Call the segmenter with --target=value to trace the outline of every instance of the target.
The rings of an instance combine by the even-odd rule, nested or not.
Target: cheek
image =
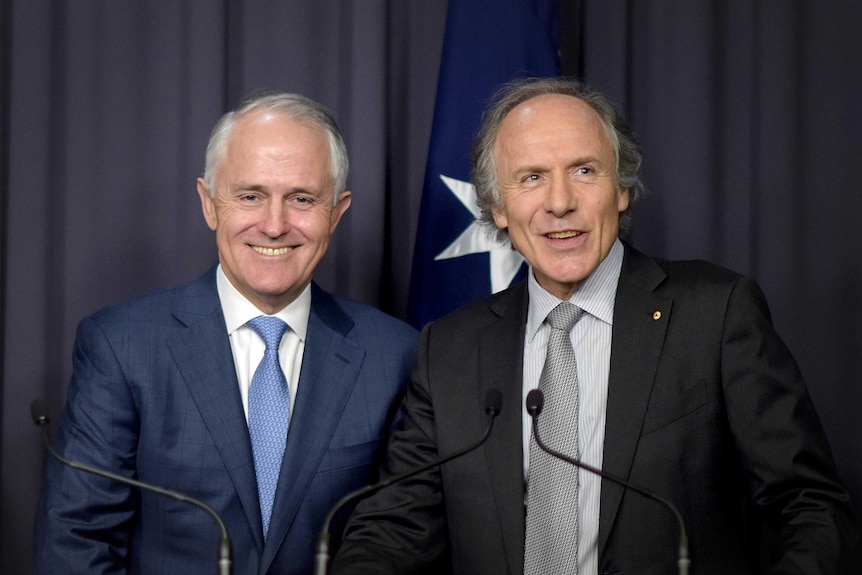
[[[331,216],[330,212],[328,211],[298,213],[291,221],[291,227],[307,240],[320,243],[325,243],[329,238],[337,223]]]
[[[218,212],[218,222],[219,228],[227,237],[236,236],[256,226],[262,219],[260,210],[253,210],[239,209],[233,206],[230,206]]]

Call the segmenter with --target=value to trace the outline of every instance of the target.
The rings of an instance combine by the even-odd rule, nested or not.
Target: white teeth
[[[573,237],[580,235],[580,232],[572,231],[566,231],[562,232],[555,232],[547,234],[548,237],[554,239],[563,239]]]
[[[264,255],[272,256],[277,255],[282,255],[287,253],[293,249],[288,247],[276,248],[268,248],[257,246],[251,246],[257,253]]]

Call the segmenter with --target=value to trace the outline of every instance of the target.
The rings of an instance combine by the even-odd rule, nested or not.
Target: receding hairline
[[[294,113],[290,110],[274,107],[258,106],[236,115],[224,140],[222,153],[217,156],[217,160],[212,170],[213,188],[218,188],[218,176],[224,162],[230,154],[232,142],[236,139],[237,134],[241,134],[242,130],[253,124],[268,122],[274,120],[283,120],[311,130],[320,140],[322,147],[326,150],[327,164],[325,168],[330,185],[336,186],[332,173],[333,167],[333,157],[328,131],[311,117],[305,114]],[[214,193],[215,189],[209,192]]]
[[[238,107],[222,115],[212,129],[206,150],[203,180],[209,190],[214,190],[214,174],[217,163],[221,161],[227,139],[239,119],[255,111],[270,110],[298,120],[307,119],[323,129],[329,144],[330,167],[334,184],[333,189],[333,200],[337,202],[341,193],[347,190],[346,185],[350,164],[344,139],[331,112],[322,104],[296,93],[274,93],[260,92],[242,101]]]
[[[555,93],[541,93],[520,102],[507,111],[500,121],[494,137],[491,153],[494,157],[495,168],[499,169],[497,162],[501,144],[501,136],[510,137],[514,134],[507,134],[508,130],[514,129],[512,122],[519,121],[516,117],[520,113],[525,113],[531,104],[535,104],[537,100],[567,100],[566,107],[574,109],[576,113],[589,122],[602,137],[602,147],[606,147],[611,157],[611,165],[607,167],[612,171],[616,172],[617,156],[614,144],[612,129],[597,110],[590,103],[575,95],[553,92]],[[581,162],[601,160],[598,156],[591,155],[577,160]],[[529,128],[531,119],[521,117],[520,121],[525,124]],[[545,115],[551,112],[543,111]],[[509,142],[510,146],[514,142]]]
[[[588,117],[608,138],[608,128],[607,123],[598,111],[589,102],[575,95],[559,93],[541,93],[520,102],[509,109],[502,117],[500,121],[495,134],[494,143],[496,144],[499,139],[500,134],[504,129],[510,119],[517,115],[519,111],[524,111],[539,100],[563,100],[567,101],[567,107],[571,107],[576,108],[584,117]]]

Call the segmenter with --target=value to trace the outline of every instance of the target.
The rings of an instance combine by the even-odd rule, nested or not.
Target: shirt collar
[[[217,269],[217,289],[224,315],[228,334],[232,334],[250,320],[264,314],[237,290],[226,276],[220,263]],[[297,298],[287,306],[273,315],[285,321],[293,332],[304,342],[306,337],[311,304],[311,286],[310,282]]]
[[[577,290],[568,301],[576,305],[599,320],[612,326],[614,303],[625,249],[618,237],[607,256]],[[526,332],[529,341],[532,341],[547,316],[562,300],[551,294],[539,285],[531,267],[528,274],[528,284],[529,302]]]

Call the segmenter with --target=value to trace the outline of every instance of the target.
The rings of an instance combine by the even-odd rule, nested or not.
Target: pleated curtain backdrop
[[[324,287],[403,317],[445,24],[446,0],[296,0],[285,2],[243,2],[239,0],[0,0],[0,276],[3,378],[0,387],[0,564],[4,573],[29,572],[32,518],[45,455],[28,411],[33,397],[46,397],[52,414],[59,415],[71,369],[71,348],[77,321],[96,309],[158,287],[195,278],[215,262],[214,238],[203,221],[195,189],[209,132],[218,115],[257,89],[296,91],[322,101],[334,111],[350,149],[353,202],[316,277]],[[862,517],[862,419],[855,414],[862,405],[862,237],[858,163],[862,153],[861,9],[850,0],[693,0],[561,0],[561,48],[564,73],[581,77],[608,94],[631,119],[644,147],[643,177],[651,193],[636,207],[631,242],[651,256],[708,259],[756,277],[769,298],[775,322],[800,364],[831,441],[840,469]]]

